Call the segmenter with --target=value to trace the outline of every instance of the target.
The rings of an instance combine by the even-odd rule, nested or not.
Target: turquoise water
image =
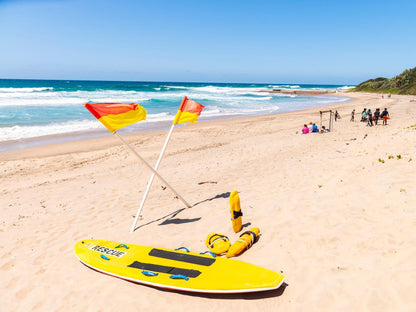
[[[125,131],[144,131],[164,128],[160,126],[171,123],[184,95],[206,106],[198,121],[244,116],[261,115],[298,110],[347,101],[349,98],[325,96],[301,96],[265,93],[258,91],[278,89],[305,90],[331,90],[344,89],[349,86],[335,85],[270,84],[204,83],[94,81],[36,80],[16,80],[0,79],[0,152],[2,142],[19,141],[27,139],[35,140],[44,136],[61,134],[101,132],[104,128],[82,105],[87,102],[136,102],[143,106],[148,112],[147,120],[128,127]]]

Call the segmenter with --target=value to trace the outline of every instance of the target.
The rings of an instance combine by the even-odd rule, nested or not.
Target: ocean
[[[56,80],[22,80],[0,79],[0,152],[44,144],[107,135],[112,135],[82,105],[87,102],[113,102],[138,103],[147,110],[147,120],[122,129],[119,133],[168,129],[184,96],[196,101],[206,106],[197,122],[243,116],[263,115],[294,111],[348,101],[350,98],[320,95],[316,96],[285,94],[273,94],[261,91],[277,89],[302,90],[343,90],[352,86],[338,85],[269,84],[208,83],[157,82],[93,81]]]

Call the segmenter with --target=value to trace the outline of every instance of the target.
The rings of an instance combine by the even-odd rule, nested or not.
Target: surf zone
[[[127,253],[122,251],[121,251],[105,247],[99,246],[100,245],[96,245],[90,248],[90,249],[107,255],[114,256],[119,258],[125,255]]]

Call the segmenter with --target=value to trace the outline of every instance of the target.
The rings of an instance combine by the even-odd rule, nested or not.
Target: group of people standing
[[[387,125],[387,121],[389,118],[389,114],[387,109],[386,107],[382,113],[379,108],[376,109],[374,113],[369,109],[364,108],[362,112],[361,122],[366,122],[368,126],[378,125],[378,121],[380,118],[383,122],[383,125]],[[351,121],[354,121],[355,109],[354,109],[351,114]]]
[[[378,125],[378,121],[381,120],[383,125],[387,125],[387,121],[390,117],[386,107],[382,113],[378,107],[374,113],[370,109],[364,108],[361,114],[361,122],[366,122],[368,126]],[[323,125],[319,132],[318,126],[314,123],[310,122],[308,126],[306,123],[302,129],[302,134],[315,133],[319,133],[330,132]],[[334,120],[336,121],[342,117],[340,115],[337,110],[334,115]],[[355,108],[351,113],[351,117],[350,121],[355,121]]]

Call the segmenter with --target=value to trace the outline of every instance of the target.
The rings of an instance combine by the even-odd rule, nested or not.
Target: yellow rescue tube
[[[230,203],[231,219],[234,232],[237,233],[241,230],[242,226],[242,214],[240,205],[240,201],[238,193],[236,190],[233,190],[230,195],[230,200],[229,198]]]
[[[231,245],[231,244],[227,236],[221,234],[215,233],[209,233],[206,240],[206,245],[209,249],[212,252],[217,255],[221,255],[228,251]]]
[[[226,255],[227,259],[228,258],[239,255],[241,253],[246,249],[250,248],[255,242],[256,241],[260,231],[259,228],[253,228],[249,231],[247,231],[240,235],[240,238],[231,246]]]

